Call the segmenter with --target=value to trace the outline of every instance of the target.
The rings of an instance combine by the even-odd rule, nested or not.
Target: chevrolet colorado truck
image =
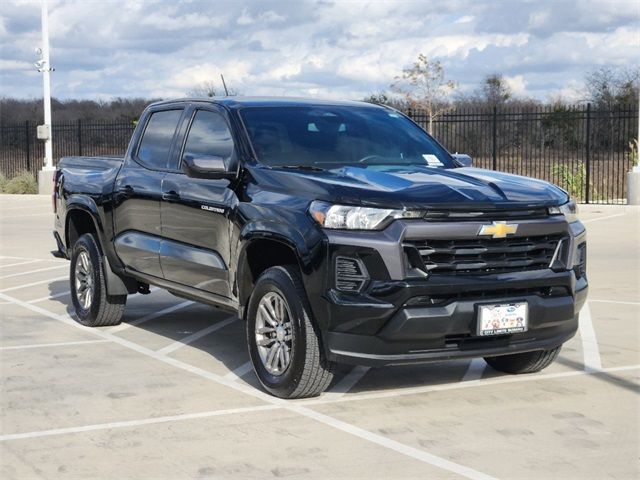
[[[166,101],[150,105],[143,113],[124,157],[69,157],[61,159],[54,181],[56,255],[70,259],[71,296],[78,322],[92,327],[119,324],[129,294],[148,293],[151,284],[177,295],[235,312],[246,322],[246,341],[255,373],[268,393],[284,398],[316,397],[331,383],[336,363],[377,366],[482,356],[492,368],[509,373],[537,372],[550,364],[578,328],[578,313],[587,296],[585,229],[576,216],[576,204],[558,187],[539,180],[471,167],[469,156],[451,154],[403,113],[381,105],[290,98],[230,98]]]

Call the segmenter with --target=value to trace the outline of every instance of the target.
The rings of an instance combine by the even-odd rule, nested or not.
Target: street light
[[[48,5],[47,0],[41,0],[42,42],[42,47],[35,51],[40,55],[40,59],[35,63],[36,67],[43,75],[44,125],[38,126],[37,133],[38,139],[44,140],[45,144],[45,153],[44,164],[38,176],[39,190],[41,194],[51,193],[53,173],[55,169],[53,165],[52,140],[50,74],[54,69],[50,67],[49,48],[48,11]]]

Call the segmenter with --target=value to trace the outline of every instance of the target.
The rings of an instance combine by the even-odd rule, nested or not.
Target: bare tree
[[[190,90],[187,93],[188,96],[193,97],[203,98],[205,97],[209,98],[217,96],[225,96],[225,90],[223,87],[222,83],[218,83],[212,80],[208,80],[201,83]],[[235,96],[240,95],[238,91],[232,88],[227,88],[228,96]]]
[[[215,82],[208,80],[191,89],[187,93],[188,96],[201,98],[206,97],[210,98],[219,95],[218,90]]]
[[[403,95],[406,99],[410,107],[424,109],[428,117],[428,131],[432,134],[433,121],[448,108],[448,98],[450,94],[457,86],[455,82],[445,79],[444,69],[439,61],[431,61],[423,54],[419,54],[417,61],[410,67],[404,69],[402,75],[397,77],[391,87],[393,91]]]
[[[590,71],[585,77],[586,99],[601,108],[610,108],[622,105],[634,105],[638,103],[638,96],[639,90],[638,83],[640,79],[640,70],[636,69],[616,69],[608,67],[603,67]]]
[[[377,91],[366,96],[363,100],[364,102],[388,106],[403,111],[408,109],[408,105],[405,97],[399,98],[385,91]]]

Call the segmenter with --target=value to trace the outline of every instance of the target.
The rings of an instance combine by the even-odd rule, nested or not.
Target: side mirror
[[[472,166],[472,159],[469,155],[465,154],[454,153],[452,156],[462,167],[468,167]]]
[[[185,155],[182,160],[182,168],[186,175],[193,178],[214,179],[234,178],[235,173],[227,171],[223,157],[205,155],[197,156]]]

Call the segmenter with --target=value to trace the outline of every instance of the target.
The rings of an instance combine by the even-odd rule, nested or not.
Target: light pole
[[[42,43],[41,54],[41,59],[35,64],[43,75],[44,125],[38,127],[37,137],[45,142],[45,155],[43,167],[38,175],[39,193],[43,194],[47,194],[51,193],[54,168],[53,162],[52,143],[51,99],[50,84],[50,72],[54,70],[50,66],[49,49],[48,10],[47,0],[41,0]]]

